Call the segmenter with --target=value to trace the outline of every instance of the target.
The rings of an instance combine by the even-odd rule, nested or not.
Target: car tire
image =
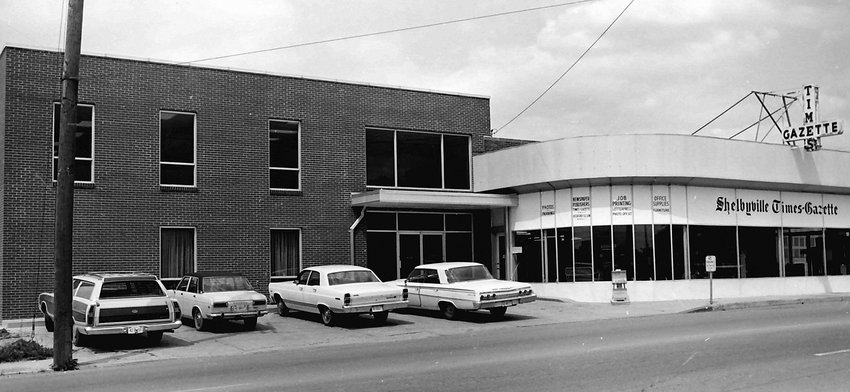
[[[328,308],[323,306],[319,308],[322,321],[324,325],[329,326],[333,326],[336,322],[336,317],[334,313]]]
[[[489,309],[489,311],[494,318],[501,318],[505,315],[507,308],[508,307],[497,307]]]
[[[384,323],[387,321],[388,317],[388,311],[381,311],[383,312],[379,312],[373,313],[373,319],[379,323]]]
[[[161,342],[163,335],[163,331],[149,331],[146,336],[147,342],[151,345],[157,345]]]
[[[283,317],[285,317],[289,311],[289,309],[284,302],[278,295],[276,298],[276,303],[278,314]]]
[[[89,341],[89,337],[86,335],[79,332],[79,329],[75,328],[74,327],[72,334],[72,344],[75,346],[80,347],[84,347],[88,345]]]
[[[193,314],[193,318],[195,329],[199,331],[206,331],[208,328],[208,326],[200,311],[201,310],[195,309],[192,314]]]
[[[244,327],[247,330],[255,330],[257,325],[258,318],[256,317],[251,317],[243,319]]]
[[[55,328],[55,327],[54,323],[52,319],[49,315],[45,313],[44,316],[44,323],[45,327],[48,332],[54,332]]]
[[[442,303],[440,306],[443,315],[446,319],[451,320],[455,320],[460,316],[461,311],[456,308],[452,303]]]

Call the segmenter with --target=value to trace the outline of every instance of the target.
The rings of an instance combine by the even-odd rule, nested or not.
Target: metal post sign
[[[716,258],[714,255],[710,255],[705,257],[705,264],[706,272],[710,272],[711,273],[716,272]]]

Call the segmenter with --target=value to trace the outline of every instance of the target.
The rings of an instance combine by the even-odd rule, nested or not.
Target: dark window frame
[[[80,150],[79,145],[77,146],[74,159],[75,165],[75,183],[95,184],[95,140],[96,136],[95,127],[95,116],[96,114],[95,105],[89,104],[77,103],[77,110],[78,124],[80,107],[90,108],[91,112],[90,131],[90,157],[83,157],[79,156]],[[61,102],[53,102],[53,109],[52,137],[53,145],[51,161],[52,172],[52,180],[55,184],[57,180],[56,176],[58,160],[58,142],[59,133],[57,127],[60,123],[60,119],[56,117],[61,115]],[[89,176],[90,180],[77,180],[78,162],[83,162],[89,164]]]
[[[292,191],[301,191],[301,164],[302,148],[301,144],[302,124],[300,121],[293,120],[273,119],[269,119],[267,124],[269,139],[268,151],[269,155],[269,190]],[[273,157],[272,146],[272,134],[276,133],[281,134],[291,134],[294,132],[296,140],[296,154],[294,167],[290,166],[272,166]],[[288,173],[293,171],[296,175],[296,187],[277,187],[273,186],[273,174],[278,173]],[[280,129],[272,129],[272,123],[280,123],[290,125],[294,125],[298,128],[294,130]]]
[[[180,187],[193,188],[197,186],[197,162],[198,158],[197,149],[197,114],[193,112],[187,112],[171,110],[159,110],[159,161],[160,173],[159,186]],[[163,144],[164,138],[162,127],[164,113],[183,115],[191,115],[193,123],[192,152],[192,163],[187,162],[169,161],[163,160]],[[162,172],[165,167],[189,167],[190,165],[192,169],[192,184],[180,184],[163,182]]]

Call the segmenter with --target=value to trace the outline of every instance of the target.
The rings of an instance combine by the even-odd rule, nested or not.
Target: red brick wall
[[[75,189],[74,273],[98,270],[135,270],[159,274],[160,257],[160,226],[195,226],[198,269],[234,269],[246,274],[259,291],[265,292],[269,273],[269,228],[301,228],[303,266],[349,262],[349,228],[359,212],[350,207],[350,192],[365,191],[365,126],[471,134],[474,153],[484,151],[484,138],[489,128],[489,100],[482,98],[407,90],[109,58],[84,56],[81,61],[80,102],[95,105],[95,185]],[[38,292],[53,290],[54,189],[51,172],[52,103],[60,97],[61,53],[13,48],[5,49],[5,110],[2,270],[0,319],[31,317]],[[197,188],[191,192],[162,189],[159,185],[159,110],[189,111],[197,114]],[[299,120],[302,124],[301,148],[302,191],[271,195],[268,188],[268,118]],[[356,236],[356,263],[365,265],[365,236],[359,231]],[[481,227],[483,241],[488,241],[488,228]]]

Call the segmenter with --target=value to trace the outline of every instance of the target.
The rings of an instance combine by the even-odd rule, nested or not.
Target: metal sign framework
[[[788,109],[793,103],[799,100],[797,96],[786,94],[777,94],[770,92],[764,92],[752,91],[691,134],[695,135],[699,132],[724,115],[751,96],[754,96],[758,101],[761,108],[758,120],[728,138],[733,139],[755,126],[759,126],[765,120],[769,118],[773,125],[764,135],[761,140],[758,140],[759,134],[758,127],[755,138],[756,141],[763,142],[775,127],[779,133],[782,127],[778,124],[784,117],[790,128],[791,122]],[[771,111],[765,103],[768,96],[782,98],[782,107]],[[778,119],[773,116],[781,111],[785,111]],[[767,115],[763,115],[766,111]]]

